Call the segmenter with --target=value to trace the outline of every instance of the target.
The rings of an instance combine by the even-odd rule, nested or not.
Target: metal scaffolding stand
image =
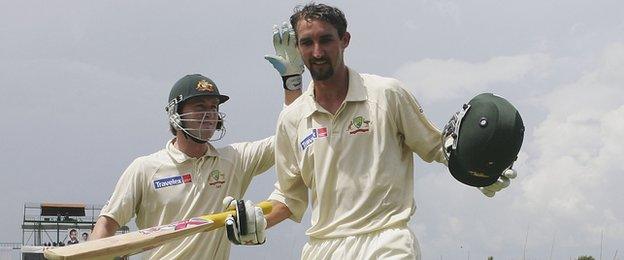
[[[67,231],[73,229],[84,231],[89,231],[93,229],[103,205],[68,204],[52,203],[24,203],[24,215],[22,227],[22,246],[43,246],[48,243],[54,246],[62,246],[68,238]],[[122,226],[117,233],[127,233],[130,229],[126,226]]]

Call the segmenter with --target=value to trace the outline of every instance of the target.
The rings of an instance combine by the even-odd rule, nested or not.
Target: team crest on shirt
[[[225,179],[224,174],[223,174],[218,170],[213,170],[209,175],[209,183],[207,183],[211,186],[214,186],[215,188],[219,188],[225,183]]]
[[[178,185],[182,184],[191,183],[192,179],[191,174],[183,174],[185,175],[181,175],[163,178],[162,179],[158,179],[153,182],[155,189],[158,189],[170,186]]]
[[[328,136],[327,128],[325,127],[320,127],[322,128],[318,128],[312,129],[310,133],[305,137],[303,139],[300,143],[300,146],[302,150],[304,150],[310,145],[314,142],[315,139],[324,138]]]
[[[348,127],[347,132],[352,135],[356,134],[365,133],[369,131],[370,131],[370,120],[365,119],[363,116],[357,116],[353,118]]]

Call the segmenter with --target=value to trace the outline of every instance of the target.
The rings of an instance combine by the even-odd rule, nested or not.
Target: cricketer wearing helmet
[[[417,239],[407,225],[416,208],[413,196],[413,155],[417,155],[426,162],[436,161],[447,165],[445,151],[450,153],[453,176],[467,174],[488,180],[487,185],[481,189],[489,197],[509,184],[509,178],[501,175],[504,169],[508,169],[519,147],[517,142],[492,145],[485,143],[483,149],[514,149],[500,160],[479,157],[479,163],[472,164],[469,155],[478,149],[462,139],[471,139],[471,132],[476,136],[495,133],[503,137],[509,133],[488,130],[504,121],[488,115],[487,131],[469,130],[475,122],[465,120],[456,134],[445,135],[428,120],[415,97],[396,79],[360,73],[345,64],[344,53],[351,40],[344,15],[338,8],[312,3],[296,9],[289,22],[297,39],[296,47],[313,80],[306,91],[280,114],[276,131],[276,169],[278,181],[270,199],[274,201],[273,211],[267,217],[269,227],[287,218],[300,222],[309,203],[312,209],[310,228],[305,233],[310,237],[302,251],[302,259],[420,259],[420,251]],[[469,118],[480,118],[481,104],[475,104],[467,113],[476,113]],[[453,138],[458,138],[458,145],[445,150],[445,143],[454,143]],[[481,170],[482,162],[489,166]],[[473,184],[473,178],[463,183]]]
[[[211,142],[221,139],[225,132],[225,114],[218,108],[230,98],[220,93],[216,83],[207,77],[197,74],[184,76],[173,85],[165,108],[174,138],[167,142],[164,149],[152,154],[135,159],[121,176],[109,201],[102,209],[92,234],[92,239],[114,235],[116,230],[134,217],[138,228],[142,229],[157,226],[214,212],[221,212],[227,207],[235,207],[240,218],[230,216],[226,221],[226,228],[194,235],[161,246],[150,251],[146,257],[153,259],[228,259],[230,248],[229,238],[234,244],[261,244],[265,242],[266,221],[261,209],[257,207],[250,201],[234,200],[243,196],[253,177],[269,169],[274,163],[274,137],[252,142],[236,143],[216,149]],[[291,99],[286,98],[286,104],[290,103]]]

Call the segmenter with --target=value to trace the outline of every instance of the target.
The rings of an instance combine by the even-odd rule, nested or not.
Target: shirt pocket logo
[[[355,116],[351,121],[347,129],[347,132],[351,135],[366,133],[370,131],[370,120],[365,119],[363,116]]]
[[[324,138],[328,136],[327,128],[326,127],[323,127],[319,128],[311,129],[311,132],[305,137],[303,139],[300,143],[300,146],[302,150],[304,150],[310,145],[314,142],[315,139]]]
[[[210,172],[209,177],[210,179],[208,184],[211,186],[214,186],[215,188],[219,188],[225,183],[225,179],[224,174],[223,174],[218,170],[212,170],[214,171]]]

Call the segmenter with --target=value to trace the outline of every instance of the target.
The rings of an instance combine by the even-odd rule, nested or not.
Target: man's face
[[[187,128],[187,130],[195,136],[207,140],[211,138],[215,131],[219,119],[218,110],[219,101],[216,97],[201,96],[199,97],[191,98],[185,102],[179,112],[182,122],[183,127]]]
[[[77,231],[73,230],[71,230],[69,234],[69,236],[71,240],[75,240],[77,235]]]
[[[339,37],[336,28],[324,21],[316,20],[307,21],[302,18],[297,24],[296,28],[298,37],[298,49],[306,66],[310,71],[311,75],[314,80],[321,81],[328,80],[333,76],[336,69],[344,66],[343,54],[345,48],[349,45],[350,35],[346,31],[342,38]]]

